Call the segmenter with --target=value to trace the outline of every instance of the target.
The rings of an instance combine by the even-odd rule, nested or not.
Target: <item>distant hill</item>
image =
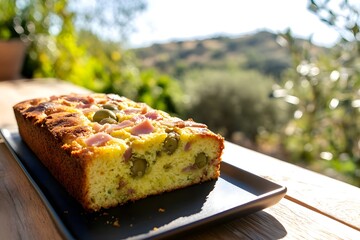
[[[218,37],[202,40],[179,41],[162,44],[155,44],[149,47],[134,49],[141,68],[154,68],[162,72],[181,79],[185,71],[196,69],[209,68],[226,69],[231,68],[254,69],[265,75],[270,75],[276,78],[279,77],[282,71],[290,66],[291,62],[290,56],[287,48],[281,47],[277,42],[277,35],[266,31],[262,31],[257,33],[236,38],[224,37]],[[301,42],[306,40],[297,40]]]

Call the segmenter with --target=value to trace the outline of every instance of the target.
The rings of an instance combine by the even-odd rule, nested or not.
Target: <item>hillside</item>
[[[254,69],[265,75],[269,75],[278,78],[283,70],[289,67],[291,62],[289,53],[286,48],[280,46],[277,42],[277,35],[266,31],[262,31],[252,35],[248,35],[237,38],[223,37],[216,37],[208,39],[200,40],[179,41],[162,44],[155,44],[149,47],[143,48],[139,48],[134,50],[139,62],[140,68],[154,68],[162,72],[181,79],[185,71],[208,68],[215,69],[227,69],[231,68],[250,69]]]

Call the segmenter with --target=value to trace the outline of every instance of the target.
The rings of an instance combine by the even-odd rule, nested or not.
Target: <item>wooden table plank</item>
[[[227,142],[225,147],[224,158],[233,164],[245,170],[275,182],[288,188],[287,194],[287,198],[297,202],[305,206],[313,208],[322,213],[347,224],[360,231],[360,189],[356,187],[336,180],[277,159],[243,148],[239,151],[240,146]]]
[[[212,228],[199,231],[185,237],[189,239],[280,239],[360,239],[360,232],[338,222],[323,215],[312,211],[287,199],[283,199],[277,204],[267,209],[248,216],[243,218],[237,218],[227,223],[218,225]],[[0,198],[0,239],[62,239],[40,198],[14,159],[4,143],[0,143],[0,189],[1,193]]]
[[[0,239],[61,239],[61,238],[51,218],[39,196],[9,151],[4,143],[0,143]]]
[[[243,218],[239,218],[229,222],[201,232],[197,234],[186,236],[186,239],[192,240],[203,239],[215,240],[222,239],[350,239],[360,239],[360,232],[354,229],[340,223],[321,214],[312,211],[304,207],[286,199],[282,199],[278,204],[264,210]]]

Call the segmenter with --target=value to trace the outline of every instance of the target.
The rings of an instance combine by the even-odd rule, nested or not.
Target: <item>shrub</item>
[[[186,112],[185,117],[191,117],[198,121],[206,123],[212,130],[219,132],[229,139],[236,133],[241,132],[251,141],[255,141],[260,131],[276,131],[287,118],[285,106],[269,100],[268,95],[274,82],[272,78],[264,76],[259,73],[254,71],[236,70],[230,71],[214,70],[191,71],[185,76],[184,87],[184,91],[186,95],[185,110]]]

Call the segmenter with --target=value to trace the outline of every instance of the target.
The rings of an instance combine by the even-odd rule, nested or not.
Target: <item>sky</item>
[[[312,39],[315,44],[326,46],[331,46],[338,40],[339,36],[337,32],[319,20],[319,18],[307,9],[307,4],[308,0],[147,0],[147,9],[136,18],[135,23],[135,31],[130,35],[129,44],[133,47],[141,47],[150,45],[154,43],[162,43],[177,40],[202,39],[217,36],[222,36],[239,37],[243,35],[254,33],[261,30],[267,30],[277,34],[285,31],[290,28],[294,36],[308,39],[312,34]]]

